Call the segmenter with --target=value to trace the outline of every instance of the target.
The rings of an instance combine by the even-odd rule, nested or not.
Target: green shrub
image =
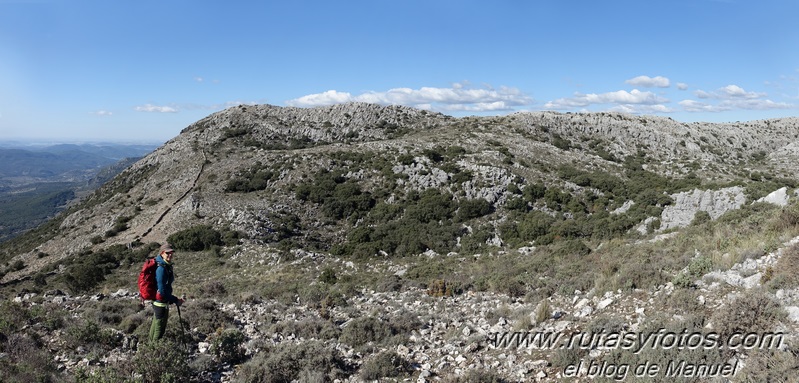
[[[187,328],[196,328],[200,333],[211,334],[221,328],[226,328],[234,324],[234,318],[229,314],[219,309],[214,301],[210,299],[200,299],[196,300],[189,300],[181,306],[184,314],[191,313],[191,315],[184,315],[183,320],[189,323],[185,324]],[[169,323],[174,322],[171,318]]]
[[[463,222],[475,218],[482,217],[492,212],[492,206],[488,201],[482,198],[461,201],[455,218],[456,222]]]
[[[0,333],[0,350],[4,354],[0,362],[0,375],[4,382],[44,382],[48,383],[61,381],[62,379],[53,361],[53,357],[48,351],[46,345],[39,340],[38,336],[32,337],[27,334],[15,333],[5,338]]]
[[[792,382],[796,377],[796,371],[799,370],[799,350],[792,348],[787,348],[783,350],[767,350],[757,351],[748,355],[745,366],[736,374],[736,381],[744,383],[779,382]]]
[[[168,236],[167,241],[178,250],[198,251],[207,250],[215,246],[219,246],[223,245],[221,233],[208,225],[198,225],[179,231]]]
[[[370,342],[378,342],[391,336],[392,332],[390,326],[379,319],[372,317],[361,317],[352,320],[343,329],[340,337],[340,341],[354,347],[364,345]]]
[[[328,284],[335,284],[337,281],[336,273],[333,269],[329,267],[325,267],[319,277],[319,281]]]
[[[229,328],[219,332],[218,330],[211,343],[211,350],[218,359],[223,363],[237,364],[244,360],[246,355],[246,351],[243,346],[246,339],[243,333],[237,329],[233,328]]]
[[[466,373],[462,375],[454,375],[448,376],[443,379],[443,383],[505,383],[510,381],[493,371],[481,369],[471,369],[466,371]]]
[[[255,166],[242,173],[235,178],[228,181],[225,187],[225,191],[230,192],[239,192],[246,193],[266,189],[270,180],[276,179],[279,175],[279,171],[271,169],[265,168],[259,162]]]
[[[770,278],[764,281],[767,288],[773,291],[780,289],[789,289],[799,286],[799,245],[794,245],[784,249],[774,268],[770,267],[766,270],[772,270]]]
[[[224,283],[218,280],[214,280],[205,283],[199,287],[199,291],[202,296],[207,297],[218,297],[222,298],[226,297],[227,293],[227,289]]]
[[[688,273],[692,276],[697,277],[701,276],[712,270],[712,261],[709,257],[699,256],[691,261],[691,262],[688,266]]]
[[[301,235],[301,219],[295,214],[285,209],[267,213],[268,227],[262,228],[261,233],[256,239],[269,243],[277,242]]]
[[[523,197],[519,196],[514,196],[507,199],[506,200],[504,205],[505,209],[512,211],[516,211],[524,213],[528,211],[529,207],[528,203]]]
[[[290,383],[294,381],[332,381],[343,378],[351,369],[336,351],[328,348],[319,342],[305,342],[298,344],[288,344],[268,347],[254,356],[251,360],[240,366],[233,378],[233,382],[250,383]],[[308,380],[311,376],[314,380]]]
[[[746,333],[753,333],[771,331],[773,326],[779,321],[783,319],[786,315],[781,305],[769,295],[762,291],[753,290],[749,290],[729,304],[716,311],[712,319],[713,329],[723,336],[728,336],[737,332]]]
[[[80,256],[74,257],[67,267],[64,273],[56,279],[63,281],[72,292],[77,294],[89,291],[105,280],[109,273],[120,266],[120,260],[128,258],[129,252],[120,253],[115,253],[115,249],[107,249],[97,253],[91,253]]]
[[[137,381],[126,376],[126,372],[119,368],[114,366],[106,366],[103,368],[99,368],[91,370],[81,367],[77,368],[74,374],[75,383],[133,383]]]
[[[188,363],[188,355],[186,354],[184,346],[167,338],[165,338],[157,342],[152,343],[144,342],[140,345],[137,353],[134,357],[132,363],[136,372],[141,375],[143,381],[147,383],[153,382],[170,383],[174,383],[189,382],[194,374]]]
[[[21,304],[8,300],[0,301],[0,334],[7,336],[16,332],[31,321],[31,312]]]
[[[321,205],[322,211],[326,216],[337,220],[350,217],[361,217],[374,207],[375,201],[370,192],[364,192],[356,181],[346,179],[340,171],[332,172],[324,170],[315,174],[312,180],[298,185],[295,189],[295,195],[300,200],[313,202]]]
[[[411,363],[398,354],[394,351],[383,351],[365,361],[360,369],[360,375],[362,379],[369,381],[387,377],[395,378],[408,375],[412,370]]]
[[[67,327],[65,333],[65,343],[69,349],[76,349],[80,346],[87,347],[97,347],[104,350],[109,350],[120,345],[122,337],[113,330],[109,328],[102,328],[95,322],[90,320],[74,322]]]
[[[271,332],[286,335],[293,334],[298,338],[310,339],[315,338],[321,340],[327,340],[339,338],[340,331],[336,325],[329,321],[316,318],[310,318],[308,319],[282,321],[275,324],[271,327]]]
[[[479,252],[486,248],[488,240],[494,237],[493,228],[490,224],[486,226],[483,226],[476,229],[470,234],[461,237],[460,248],[460,253],[465,254],[474,254]]]
[[[521,220],[517,222],[507,222],[499,226],[500,235],[503,241],[515,246],[523,245],[540,239],[549,233],[556,221],[554,218],[545,213],[538,211],[531,211],[523,216]]]
[[[422,150],[423,156],[424,155],[433,162],[436,163],[440,162],[444,160],[444,157],[440,152],[442,148],[438,147],[434,147],[436,148]]]
[[[402,154],[397,157],[397,162],[403,165],[408,166],[412,165],[413,164],[415,160],[413,155],[411,154]]]
[[[680,272],[672,279],[672,283],[673,283],[675,287],[681,288],[685,289],[693,286],[693,278],[690,277],[688,273]]]
[[[706,223],[711,221],[711,218],[708,212],[704,211],[697,211],[695,214],[693,219],[691,223],[691,226],[699,226]]]
[[[15,271],[19,271],[25,268],[26,267],[25,263],[21,260],[16,260],[16,261],[12,263],[9,267],[9,269],[13,272]]]

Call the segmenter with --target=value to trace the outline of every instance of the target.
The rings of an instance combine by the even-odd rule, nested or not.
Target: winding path
[[[202,162],[199,170],[194,180],[189,188],[173,203],[166,209],[165,209],[152,226],[150,226],[138,239],[146,238],[145,237],[152,232],[152,231],[174,207],[187,197],[196,186],[199,179],[204,170],[207,159],[205,151],[203,149],[202,154]]]

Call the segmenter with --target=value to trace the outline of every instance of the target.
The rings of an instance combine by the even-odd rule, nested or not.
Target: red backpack
[[[147,300],[156,300],[157,289],[156,272],[158,265],[154,258],[147,258],[144,263],[139,275],[138,282],[140,296],[142,303]]]

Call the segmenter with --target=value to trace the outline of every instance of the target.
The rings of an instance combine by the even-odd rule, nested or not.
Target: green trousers
[[[154,303],[153,306],[154,315],[150,330],[149,337],[150,342],[152,343],[162,338],[165,332],[169,315],[169,306],[159,306]]]

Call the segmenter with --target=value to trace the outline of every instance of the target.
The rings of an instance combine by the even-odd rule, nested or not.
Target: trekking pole
[[[182,342],[187,353],[187,355],[190,354],[188,346],[186,342],[186,334],[184,326],[182,319],[180,308],[180,304],[176,304],[177,309],[179,318],[180,325],[182,332]]]

